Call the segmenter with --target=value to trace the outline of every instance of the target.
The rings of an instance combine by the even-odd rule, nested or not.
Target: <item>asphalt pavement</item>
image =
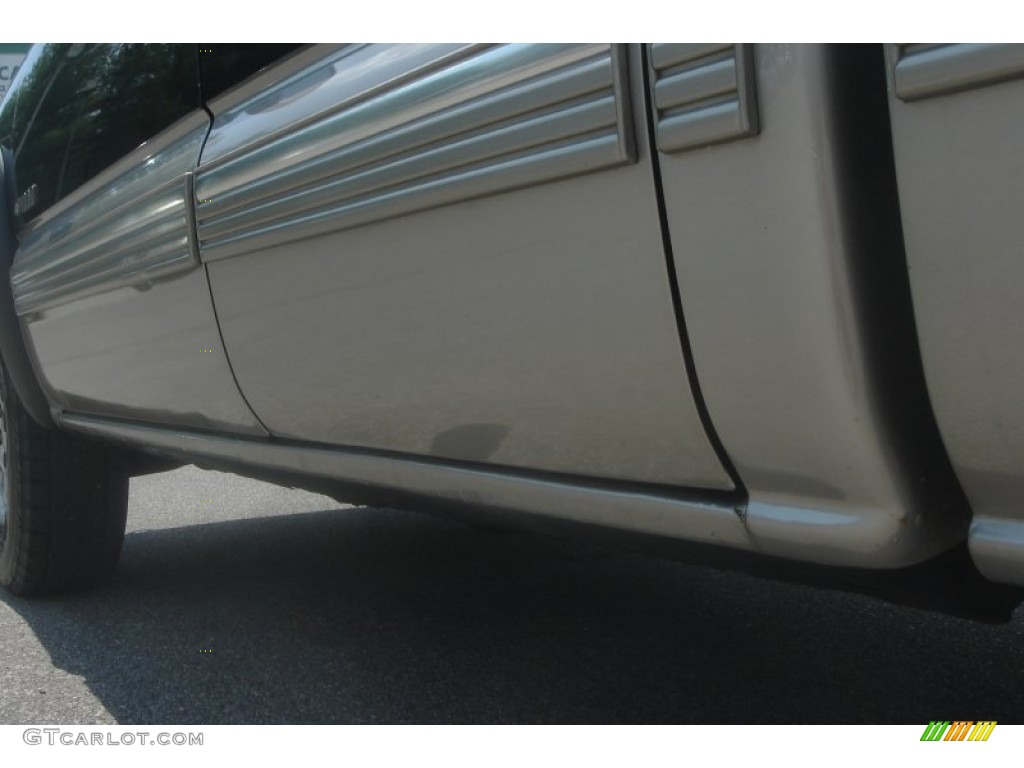
[[[37,602],[0,596],[0,723],[120,724],[310,723],[829,723],[836,722],[925,723],[936,718],[1024,722],[1024,612],[1019,608],[1010,624],[990,625],[826,589],[793,585],[565,539],[495,530],[403,511],[346,507],[324,497],[190,467],[133,480],[128,532],[118,579],[105,590]]]

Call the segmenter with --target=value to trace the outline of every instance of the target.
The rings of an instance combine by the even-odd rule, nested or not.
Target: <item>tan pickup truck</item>
[[[137,45],[62,44],[33,46],[0,109],[0,212],[3,512],[0,516],[0,583],[18,594],[40,594],[97,583],[112,574],[123,537],[128,476],[161,467],[164,457],[325,491],[342,500],[420,508],[524,525],[552,522],[658,542],[682,542],[711,562],[799,568],[811,579],[877,574],[898,586],[912,581],[937,600],[959,586],[971,601],[1016,605],[1024,575],[1024,46],[951,44]]]

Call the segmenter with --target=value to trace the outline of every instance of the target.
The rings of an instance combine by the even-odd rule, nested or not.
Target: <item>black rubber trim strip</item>
[[[55,429],[49,403],[37,378],[29,357],[16,312],[10,280],[10,271],[17,244],[12,221],[14,189],[13,176],[8,173],[8,169],[13,167],[9,151],[4,147],[0,152],[0,273],[3,277],[0,281],[0,351],[11,382],[25,410],[38,425],[47,429]]]
[[[655,132],[656,116],[652,96],[648,45],[641,44],[641,65],[643,77],[643,92],[646,127],[658,208],[658,213],[669,283],[683,359],[691,391],[700,420],[706,435],[720,463],[727,473],[735,486],[735,493],[742,498],[742,503],[735,507],[741,518],[745,518],[746,506],[749,496],[741,479],[716,432],[701,391],[685,321],[673,252]]]
[[[220,430],[196,427],[183,427],[82,411],[64,411],[62,415],[72,419],[79,417],[108,424],[162,430],[194,438],[199,445],[204,436],[227,439],[243,444],[271,445],[283,448],[304,449],[411,462],[445,469],[484,472],[522,480],[563,484],[591,490],[642,495],[689,503],[736,506],[738,498],[735,490],[721,490],[597,476],[470,460],[448,458],[383,449],[268,436],[232,433]],[[200,451],[191,452],[186,448],[168,448],[140,445],[132,441],[127,441],[131,447],[166,456],[186,459],[201,466],[231,461],[226,459],[211,458]],[[64,423],[61,428],[86,432],[98,440],[111,443],[126,443],[118,437],[93,433],[73,423]],[[260,470],[264,474],[303,474],[298,470]],[[349,481],[339,480],[331,482],[341,486]]]

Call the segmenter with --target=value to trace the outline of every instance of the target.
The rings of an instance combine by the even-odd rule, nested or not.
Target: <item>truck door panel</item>
[[[251,98],[211,105],[215,120],[196,180],[198,230],[227,349],[242,391],[273,435],[292,439],[574,475],[724,490],[734,487],[705,433],[688,383],[668,281],[644,118],[632,100],[641,85],[638,51],[609,46],[373,46],[343,47]]]
[[[175,45],[54,45],[39,50],[34,70],[15,94],[26,105],[3,128],[12,151],[19,186],[18,213],[26,221],[10,274],[15,305],[42,384],[59,410],[265,435],[239,394],[222,349],[207,282],[195,250],[191,180],[210,121],[200,108],[195,47]]]

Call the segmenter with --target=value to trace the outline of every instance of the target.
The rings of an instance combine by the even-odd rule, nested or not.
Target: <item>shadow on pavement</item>
[[[1024,622],[1020,610],[1010,625],[990,626],[883,603],[870,598],[772,582],[559,539],[478,529],[459,523],[391,510],[347,509],[128,534],[119,579],[106,591],[37,602],[4,598],[28,622],[58,667],[79,675],[120,723],[520,722],[895,722],[924,724],[933,719],[1024,720]]]

